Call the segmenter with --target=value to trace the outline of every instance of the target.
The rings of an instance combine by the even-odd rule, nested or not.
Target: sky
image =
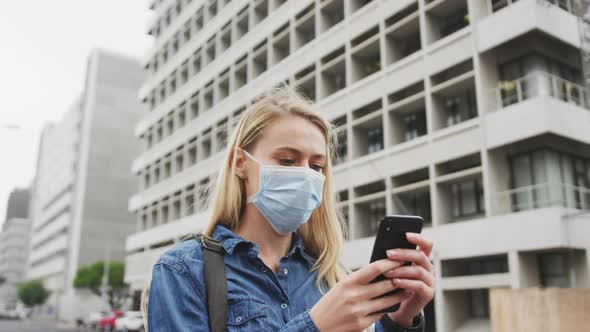
[[[87,57],[93,48],[102,48],[122,54],[144,59],[152,43],[151,37],[146,34],[148,22],[152,17],[147,0],[32,0],[28,1],[0,1],[0,156],[0,226],[4,221],[8,196],[14,188],[29,187],[34,176],[40,132],[45,123],[58,121],[83,90]]]

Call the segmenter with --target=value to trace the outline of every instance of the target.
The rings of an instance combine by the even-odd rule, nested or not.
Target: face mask
[[[294,231],[309,219],[313,211],[320,205],[322,198],[323,183],[325,179],[325,175],[306,167],[264,165],[246,151],[242,149],[247,156],[260,165],[259,176],[259,187],[257,192],[246,201],[254,204],[267,220],[276,232],[282,235],[286,235]]]

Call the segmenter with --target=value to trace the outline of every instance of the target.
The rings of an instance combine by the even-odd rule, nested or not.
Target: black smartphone
[[[381,220],[374,244],[370,262],[387,258],[386,250],[399,248],[408,249],[417,249],[416,245],[409,242],[406,237],[405,232],[421,233],[423,225],[423,220],[420,216],[408,215],[387,215]],[[376,312],[381,313],[395,312],[399,309],[400,303]],[[388,296],[395,294],[403,289],[397,288],[378,297]],[[382,274],[371,281],[371,283],[380,281],[386,279]],[[405,262],[404,265],[407,266],[411,265],[411,262]]]

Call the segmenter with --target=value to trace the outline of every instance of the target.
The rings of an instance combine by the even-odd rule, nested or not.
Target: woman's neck
[[[257,243],[260,249],[259,256],[267,266],[276,273],[279,267],[280,258],[287,255],[291,246],[292,234],[284,235],[278,234],[254,205],[250,204],[246,204],[244,211],[234,232],[235,233],[248,241]]]

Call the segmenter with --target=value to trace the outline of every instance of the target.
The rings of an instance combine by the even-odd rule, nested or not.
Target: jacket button
[[[284,309],[288,308],[287,307],[287,305],[288,304],[285,303],[281,304],[281,308]]]
[[[286,268],[285,267],[283,271],[286,276],[288,273],[288,269]]]
[[[240,316],[236,317],[236,322],[239,322],[237,323],[241,322],[242,318],[243,317]]]

